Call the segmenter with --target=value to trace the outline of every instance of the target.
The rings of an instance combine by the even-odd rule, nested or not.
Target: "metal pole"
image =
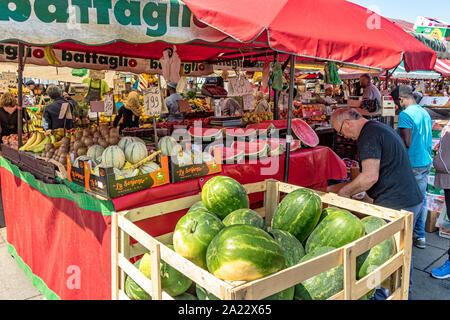
[[[285,168],[284,175],[284,183],[288,183],[289,174],[290,152],[290,146],[292,138],[291,135],[291,129],[292,115],[293,103],[294,95],[293,97],[294,89],[295,66],[295,56],[291,54],[290,59],[290,85],[289,90],[288,113],[287,125],[286,146],[285,163],[284,168]]]
[[[273,86],[272,89],[274,93],[274,116],[274,120],[278,120],[279,118],[278,101],[278,91],[274,89],[273,90]],[[278,60],[278,53],[275,53],[274,59],[274,63],[276,63]]]
[[[23,126],[22,118],[23,116],[23,112],[22,108],[23,106],[23,92],[22,88],[23,80],[23,75],[24,63],[23,59],[24,51],[24,46],[23,44],[19,42],[18,51],[19,49],[18,58],[19,63],[18,68],[18,121],[18,147],[20,148],[23,144],[22,138]]]

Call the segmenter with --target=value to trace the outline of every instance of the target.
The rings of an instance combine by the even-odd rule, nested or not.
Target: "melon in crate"
[[[119,178],[115,180],[126,179],[131,178],[137,176],[139,174],[139,170],[137,169],[124,169],[123,171],[122,169]]]
[[[160,168],[158,164],[154,162],[149,162],[144,164],[138,169],[140,170],[140,174],[146,174],[160,170]]]
[[[258,279],[277,272],[284,268],[285,264],[285,258],[282,249],[268,233],[259,228],[249,225],[238,224],[223,228],[214,238],[209,245],[206,254],[206,258],[208,270],[215,276],[222,280],[239,281],[250,281]]]
[[[192,281],[174,268],[169,265],[165,261],[161,260],[160,269],[161,289],[166,292],[171,296],[177,296],[182,294],[186,292],[192,284]],[[141,260],[140,264],[139,269],[145,276],[151,279],[151,254],[145,253]],[[173,250],[173,246],[171,245],[166,246],[172,250]]]
[[[121,148],[119,146],[113,145],[115,146],[110,146],[105,149],[102,155],[102,165],[106,166],[110,166],[120,170],[121,169],[122,169],[125,164],[126,158],[125,160],[125,155]]]
[[[140,142],[133,142],[126,146],[125,151],[126,152],[124,152],[126,160],[132,164],[135,164],[139,162],[148,156],[148,152],[145,144],[144,144]]]
[[[102,146],[98,145],[93,145],[88,149],[87,154],[87,156],[93,158],[91,159],[95,159],[97,161],[98,158],[102,156],[104,149]]]
[[[239,182],[230,177],[224,176],[215,176],[206,182],[202,189],[202,200],[208,210],[214,213],[222,219],[232,212],[239,209],[249,209],[249,198],[245,189]]]
[[[126,147],[133,142],[135,142],[134,137],[126,136],[125,136],[121,138],[118,144],[119,147],[124,151],[125,151]]]
[[[174,164],[180,167],[188,166],[193,164],[193,161],[191,153],[189,152],[183,151],[185,152],[180,152],[175,155],[172,155],[171,159]]]
[[[127,276],[126,275],[125,286],[125,292],[128,297],[132,300],[152,300],[150,295],[137,284],[131,277]],[[134,265],[138,270],[142,259],[140,259],[134,263]]]
[[[164,156],[171,156],[172,154],[176,154],[182,151],[182,147],[178,143],[176,139],[170,136],[166,136],[159,139],[158,146],[159,150],[161,150],[161,154]]]
[[[224,226],[221,220],[214,214],[200,208],[191,211],[182,217],[180,219],[176,225],[173,237],[173,243],[175,252],[202,268],[206,269],[206,251],[210,242]]]

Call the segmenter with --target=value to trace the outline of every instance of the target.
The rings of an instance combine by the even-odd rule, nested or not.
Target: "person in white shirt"
[[[363,101],[370,100],[377,100],[380,105],[381,103],[381,94],[377,87],[373,84],[371,80],[371,76],[369,74],[365,74],[360,77],[360,84],[363,89],[364,87],[363,100],[362,98]]]

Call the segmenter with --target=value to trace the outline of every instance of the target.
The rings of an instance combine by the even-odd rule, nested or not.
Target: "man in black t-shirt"
[[[398,210],[402,209],[412,212],[416,217],[420,212],[423,197],[413,173],[406,148],[400,136],[390,127],[382,123],[365,119],[356,110],[349,108],[335,110],[331,118],[332,125],[339,135],[357,141],[358,154],[361,165],[361,173],[352,181],[339,191],[339,196],[350,197],[361,192],[365,191],[369,197],[373,199],[374,204]],[[387,298],[386,294],[381,288],[375,292],[376,299]],[[411,263],[409,298],[411,296],[413,261]]]
[[[403,209],[408,209],[413,212],[414,207],[420,204],[423,198],[413,174],[407,151],[399,135],[390,127],[382,123],[365,119],[356,110],[349,108],[336,110],[331,119],[334,129],[342,136],[357,141],[359,159],[361,163],[362,173],[355,179],[340,190],[339,195],[346,197],[365,191],[373,200],[374,204],[398,210]]]

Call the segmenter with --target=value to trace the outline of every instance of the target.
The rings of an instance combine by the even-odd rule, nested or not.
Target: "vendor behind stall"
[[[256,104],[255,113],[265,112],[270,111],[270,106],[266,98],[263,91],[258,91],[255,96]]]
[[[69,103],[70,110],[73,116],[73,111],[77,103],[65,92],[63,94],[59,87],[55,85],[50,85],[47,89],[47,95],[54,101],[45,107],[43,115],[43,129],[45,130],[62,128],[71,129],[73,128],[73,119],[68,119],[65,117],[61,119],[59,118],[61,109],[64,103]]]
[[[161,118],[166,118],[166,122],[174,122],[172,121],[183,122],[184,120],[184,114],[180,112],[179,111],[178,101],[184,99],[181,95],[176,92],[177,84],[176,82],[169,82],[167,85],[167,93],[168,97],[165,100],[165,102],[169,112],[168,114],[161,114]]]
[[[362,109],[366,109],[370,112],[375,112],[380,109],[381,105],[381,94],[377,87],[372,83],[370,74],[365,74],[360,77],[360,84],[364,91],[362,99]]]
[[[131,91],[128,95],[127,100],[124,105],[119,108],[118,113],[114,120],[113,125],[115,127],[119,126],[119,132],[121,133],[124,128],[128,128],[139,127],[139,121],[142,114],[142,107],[139,101],[139,93],[136,91]]]
[[[96,71],[90,70],[89,77],[83,79],[83,83],[89,84],[88,90],[85,96],[85,102],[89,103],[91,101],[99,101],[103,100],[103,96],[110,91],[108,84],[102,78],[104,74],[102,71]]]

